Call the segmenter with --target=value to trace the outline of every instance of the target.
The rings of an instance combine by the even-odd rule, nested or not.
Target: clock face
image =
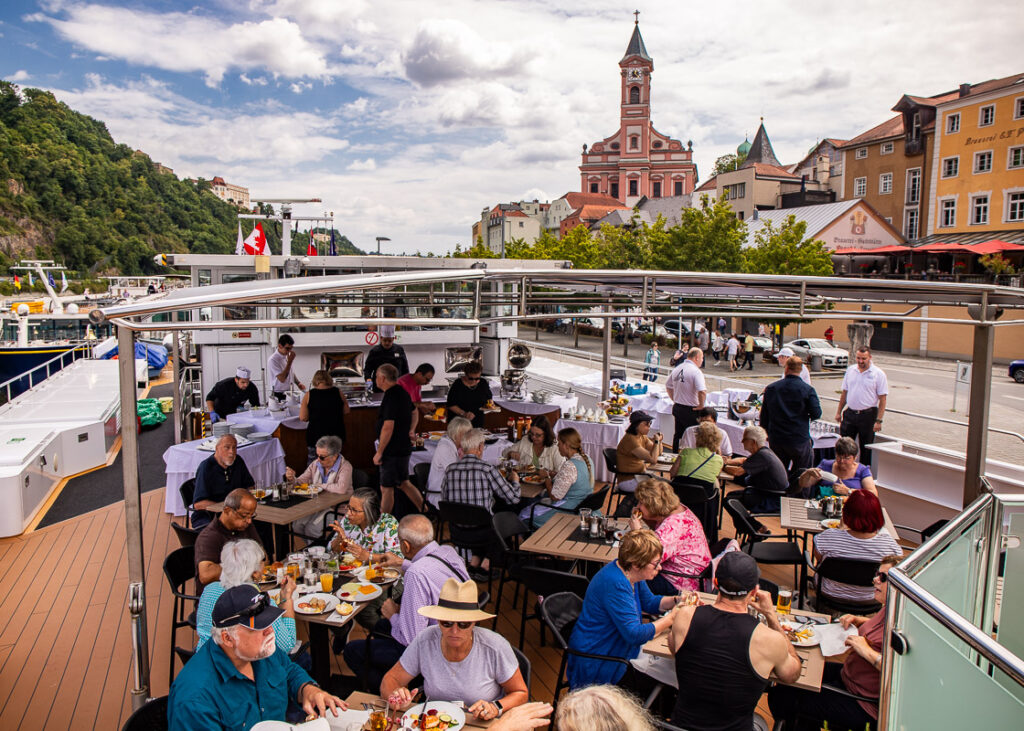
[[[642,69],[638,68],[632,68],[628,70],[628,79],[632,81],[637,81],[642,79],[643,75]]]

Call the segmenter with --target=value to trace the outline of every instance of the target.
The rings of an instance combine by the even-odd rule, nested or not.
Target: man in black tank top
[[[744,552],[728,552],[718,563],[715,581],[720,593],[714,605],[680,608],[670,631],[669,645],[675,656],[679,693],[670,723],[692,731],[751,731],[756,706],[773,672],[781,682],[790,683],[800,677],[801,661],[783,631],[769,593],[758,589],[759,570],[754,559]],[[754,605],[768,620],[764,626],[747,613],[747,605]]]

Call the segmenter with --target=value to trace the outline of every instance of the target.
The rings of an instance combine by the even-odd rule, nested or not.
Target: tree
[[[1015,270],[1011,262],[1000,253],[993,253],[979,257],[979,263],[993,275],[1013,274]]]
[[[714,166],[713,174],[716,175],[737,170],[746,161],[746,155],[731,154],[727,154],[716,159]]]
[[[778,228],[770,220],[765,220],[755,235],[755,245],[744,252],[744,270],[751,273],[818,276],[831,276],[834,272],[831,257],[823,241],[815,239],[804,239],[807,226],[806,221],[798,221],[791,214]]]
[[[654,249],[654,258],[659,268],[678,271],[736,272],[742,270],[743,262],[741,247],[746,238],[746,224],[736,218],[727,202],[720,200],[711,205],[708,196],[704,195],[699,208],[687,208],[682,211],[682,219],[679,224],[667,230],[667,237],[657,239]]]
[[[491,259],[499,257],[485,245],[480,241],[473,246],[466,250],[462,250],[460,245],[456,245],[455,251],[452,253],[452,257],[457,258]]]

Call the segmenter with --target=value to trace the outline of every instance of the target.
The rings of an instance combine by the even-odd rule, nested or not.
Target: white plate
[[[620,541],[623,537],[628,531],[626,530],[618,530],[613,534],[616,541]]]
[[[658,457],[658,462],[661,464],[671,464],[675,462],[677,455],[673,454],[663,454]]]
[[[430,710],[437,710],[439,715],[443,713],[449,715],[453,720],[453,724],[446,728],[454,730],[461,729],[466,725],[466,715],[463,709],[450,702],[438,701],[429,701],[412,706],[402,717],[402,726],[414,729],[419,729],[418,718]],[[439,725],[438,729],[445,729]]]
[[[398,575],[379,584],[370,580],[365,579],[365,573],[368,567],[367,566],[363,566],[351,571],[352,575],[358,579],[363,583],[373,584],[377,586],[386,586],[396,582],[401,576],[401,572],[398,572]],[[389,569],[393,571],[398,571],[395,569]]]
[[[375,599],[382,594],[382,587],[378,585],[367,582],[348,582],[351,583],[357,583],[363,586],[371,586],[375,591],[371,593],[364,593],[357,591],[347,592],[340,589],[336,592],[336,596],[343,600],[351,602],[363,602]]]
[[[311,497],[317,495],[324,490],[322,486],[310,484],[304,489],[296,487],[292,487],[292,494],[295,495],[307,497]]]
[[[820,482],[828,483],[829,484],[833,484],[839,481],[839,478],[834,474],[830,472],[822,471],[821,473]]]
[[[792,644],[801,647],[812,647],[820,644],[820,639],[814,629],[814,625],[809,625],[803,629],[809,630],[812,632],[811,636],[805,640],[791,640]],[[787,631],[801,626],[801,624],[796,624],[789,622],[780,622],[782,628]]]
[[[835,529],[839,528],[841,524],[841,520],[836,518],[827,518],[820,521],[819,524],[822,528],[827,529]]]
[[[305,594],[293,600],[295,614],[315,615],[330,612],[341,602],[335,595],[319,592]],[[320,599],[326,602],[326,607],[322,610],[318,610],[301,607],[303,604],[314,598]]]

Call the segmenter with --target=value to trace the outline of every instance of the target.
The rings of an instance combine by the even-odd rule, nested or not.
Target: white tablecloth
[[[539,414],[545,414],[557,409],[564,413],[571,409],[575,409],[578,404],[578,397],[574,395],[570,397],[565,396],[559,397],[553,397],[549,403],[538,403],[531,401],[523,401],[498,398],[494,399],[496,405],[514,413],[532,416]]]
[[[615,448],[625,433],[628,423],[612,424],[604,424],[573,420],[560,419],[554,426],[556,432],[564,428],[571,427],[579,432],[583,446],[583,450],[590,459],[595,471],[595,481],[611,481],[613,475],[607,470],[602,450],[607,447]]]
[[[729,437],[735,454],[745,456],[750,453],[742,447],[742,435],[745,428],[750,422],[740,422],[720,415],[717,424]],[[834,433],[812,434],[813,449],[833,449],[840,435]]]
[[[273,434],[280,423],[292,417],[298,417],[299,407],[289,407],[279,411],[272,411],[268,409],[260,409],[238,412],[227,416],[225,420],[231,423],[250,424],[254,426],[256,431]]]
[[[409,465],[410,473],[416,464],[426,463],[430,463],[437,448],[438,441],[425,440],[423,451],[413,451],[410,457]],[[493,444],[485,445],[484,451],[482,457],[484,461],[495,464],[500,460],[502,451],[511,446],[511,443],[505,438],[500,438]]]
[[[186,513],[179,492],[179,487],[190,478],[194,478],[199,465],[214,453],[196,449],[203,439],[170,446],[163,455],[166,467],[165,512],[180,516]],[[259,487],[280,481],[285,471],[284,451],[278,439],[273,438],[263,442],[257,442],[240,448],[237,455],[242,458]]]

